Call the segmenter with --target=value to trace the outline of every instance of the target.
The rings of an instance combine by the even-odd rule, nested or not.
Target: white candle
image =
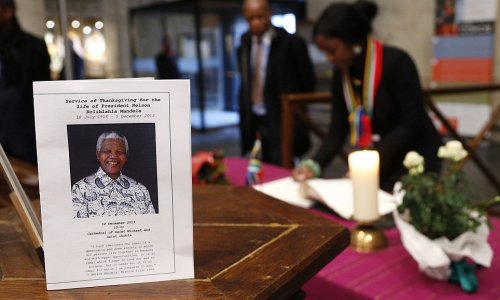
[[[379,219],[378,206],[379,174],[379,155],[377,151],[371,150],[363,150],[350,153],[348,158],[350,174],[353,185],[353,200],[354,204],[353,215],[354,220],[362,222],[370,222]]]

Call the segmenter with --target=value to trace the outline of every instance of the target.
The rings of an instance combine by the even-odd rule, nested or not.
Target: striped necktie
[[[254,104],[258,104],[263,102],[263,78],[261,70],[263,51],[262,47],[263,47],[262,39],[260,37],[255,45],[256,49],[255,48],[254,70],[252,86],[252,100]]]

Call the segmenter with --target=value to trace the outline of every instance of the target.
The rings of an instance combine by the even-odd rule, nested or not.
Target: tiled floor
[[[239,132],[236,126],[217,129],[201,133],[197,131],[192,131],[192,148],[193,154],[202,150],[209,151],[218,149],[223,151],[226,156],[240,156],[239,139]],[[500,194],[486,178],[472,161],[468,160],[464,168],[472,184],[474,192],[476,192],[480,200],[486,200],[496,195]],[[487,141],[481,144],[478,151],[480,157],[493,172],[498,180],[500,180],[500,143]],[[326,176],[332,178],[344,175],[347,168],[344,163],[340,159],[336,159],[325,172]],[[315,140],[315,145],[319,142]]]

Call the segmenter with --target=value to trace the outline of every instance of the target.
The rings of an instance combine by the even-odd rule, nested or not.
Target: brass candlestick
[[[386,248],[388,243],[385,235],[382,229],[381,229],[376,226],[376,222],[358,222],[357,226],[351,230],[351,238],[350,245],[352,249],[358,252],[368,253],[378,251]]]
[[[362,252],[373,252],[387,247],[387,241],[382,231],[375,226],[375,222],[380,218],[378,211],[379,169],[380,160],[378,152],[373,150],[362,150],[360,151],[355,151],[349,154],[348,159],[350,176],[352,180],[353,202],[353,219],[358,222],[358,226],[351,231],[351,246],[355,251]]]

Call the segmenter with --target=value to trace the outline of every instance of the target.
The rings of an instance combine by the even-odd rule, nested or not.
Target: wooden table
[[[250,188],[222,186],[204,186],[194,188],[194,237],[195,279],[54,291],[47,291],[43,271],[37,259],[20,227],[19,221],[13,210],[8,208],[0,210],[0,299],[169,299],[285,299],[295,294],[305,282],[347,247],[349,242],[349,232],[342,226],[336,223],[256,192]]]

